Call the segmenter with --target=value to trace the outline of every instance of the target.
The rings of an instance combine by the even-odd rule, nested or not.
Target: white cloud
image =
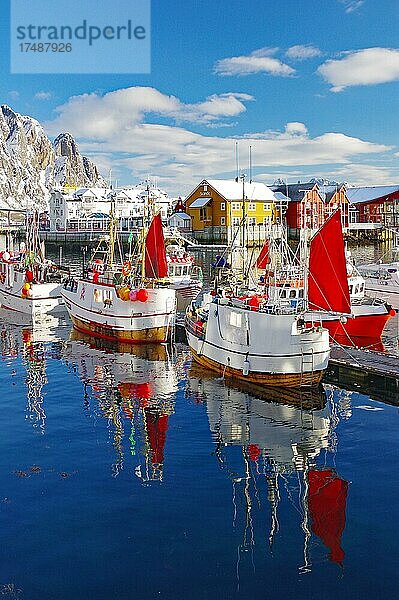
[[[295,73],[294,69],[273,56],[277,52],[278,48],[262,48],[252,52],[248,55],[238,56],[222,59],[215,63],[214,72],[222,76],[247,75],[264,72],[274,76],[289,76]]]
[[[220,117],[236,115],[244,110],[239,104],[251,97],[240,94],[215,96],[188,106],[177,98],[166,96],[151,88],[130,88],[101,96],[92,93],[73,98],[57,109],[57,116],[51,123],[47,123],[47,129],[52,135],[68,130],[78,139],[81,150],[95,161],[97,155],[102,166],[113,169],[113,175],[124,173],[124,182],[129,183],[153,173],[170,193],[187,193],[201,178],[224,176],[235,171],[235,144],[238,138],[232,135],[224,136],[202,135],[176,124],[182,118],[202,119],[202,123],[216,125]],[[348,136],[338,132],[327,132],[312,138],[304,123],[292,121],[286,124],[281,131],[268,131],[248,133],[242,136],[239,143],[242,156],[248,157],[248,146],[251,145],[254,169],[269,172],[275,169],[281,172],[287,170],[304,171],[311,166],[314,173],[323,165],[350,165],[363,156],[375,156],[390,150],[387,146]],[[150,122],[154,114],[169,120],[168,124]]]
[[[354,12],[360,8],[364,3],[364,0],[339,0],[339,1],[343,6],[344,4],[345,11],[346,13],[350,13]]]
[[[313,46],[309,44],[310,45],[296,45],[289,48],[288,49],[285,54],[287,58],[298,60],[303,60],[317,57],[321,56],[322,52],[318,48]]]
[[[47,100],[51,99],[53,95],[52,92],[40,91],[34,95],[34,97],[35,99],[40,100]]]
[[[125,131],[144,120],[145,116],[151,114],[170,118],[179,123],[185,122],[212,123],[221,119],[236,116],[247,110],[243,102],[253,100],[251,95],[232,92],[208,97],[205,101],[193,104],[185,104],[175,97],[166,95],[153,88],[137,86],[118,90],[108,93],[103,96],[94,93],[71,97],[68,102],[57,108],[58,117],[48,125],[49,131],[55,135],[61,130],[73,132],[78,132],[79,136],[84,138],[99,139],[110,137],[121,129]]]
[[[12,100],[16,100],[20,97],[20,93],[16,90],[10,90],[8,94],[10,98],[14,99]]]
[[[399,178],[398,171],[387,167],[375,165],[363,164],[347,164],[340,168],[336,168],[327,172],[321,172],[320,176],[328,178],[337,181],[344,181],[348,182],[352,185],[358,186],[369,185],[388,185],[397,184]]]
[[[349,52],[345,53],[342,59],[334,60],[328,60],[318,68],[318,72],[326,81],[332,85],[331,91],[336,92],[342,92],[346,87],[364,85],[372,85],[394,81],[399,79],[399,50],[393,49],[376,47]]]
[[[304,136],[307,134],[307,130],[306,126],[302,123],[298,122],[291,122],[286,124],[285,129],[286,133],[289,135],[293,136],[297,135],[300,136]]]

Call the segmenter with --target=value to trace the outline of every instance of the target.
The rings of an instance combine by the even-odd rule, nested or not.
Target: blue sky
[[[238,139],[241,167],[246,168],[249,144],[252,148],[254,179],[270,184],[279,176],[293,183],[316,175],[363,185],[399,183],[399,151],[397,133],[399,129],[399,51],[398,42],[399,2],[394,0],[187,0],[152,0],[152,67],[149,75],[10,75],[8,19],[2,19],[3,48],[0,54],[0,102],[9,104],[14,110],[38,118],[51,137],[68,130],[78,140],[81,150],[98,164],[104,176],[111,169],[119,184],[135,183],[149,175],[157,177],[160,184],[173,194],[185,194],[202,178],[222,178],[235,176],[234,144]],[[86,0],[94,15],[97,2]]]

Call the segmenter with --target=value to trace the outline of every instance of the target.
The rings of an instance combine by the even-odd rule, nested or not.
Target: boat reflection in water
[[[135,474],[144,481],[159,480],[163,479],[164,453],[170,416],[174,413],[175,398],[178,382],[178,371],[186,355],[180,355],[179,364],[167,345],[153,344],[145,346],[133,346],[129,344],[115,344],[77,332],[73,330],[69,341],[66,346],[64,357],[68,364],[76,366],[79,375],[85,386],[85,402],[89,405],[88,386],[96,399],[100,414],[108,420],[112,433],[116,459],[112,467],[113,476],[117,476],[124,467],[126,452],[124,448],[128,445],[127,453],[131,455]]]
[[[46,370],[49,360],[60,360],[64,341],[68,337],[70,328],[63,316],[44,315],[40,322],[33,322],[27,314],[7,310],[0,308],[0,350],[3,363],[9,366],[12,378],[17,377],[17,365],[13,363],[19,355],[22,359],[23,367],[26,371],[24,378],[26,389],[26,418],[38,432],[45,434],[46,415],[44,403],[44,388],[48,382]]]
[[[206,403],[209,424],[216,446],[215,454],[220,466],[232,480],[233,496],[233,521],[235,528],[240,522],[244,537],[238,548],[237,575],[243,555],[249,552],[253,563],[255,546],[255,521],[267,519],[268,544],[272,552],[280,529],[279,507],[281,503],[289,502],[300,515],[297,523],[302,529],[303,561],[299,571],[306,572],[311,571],[310,543],[318,537],[329,550],[329,560],[342,565],[344,559],[341,538],[345,525],[346,502],[348,483],[337,475],[334,469],[326,467],[327,460],[319,467],[322,451],[325,457],[335,454],[337,442],[334,430],[339,420],[339,408],[334,405],[332,389],[327,397],[324,389],[304,391],[299,390],[256,388],[250,387],[237,389],[229,383],[214,377],[194,365],[190,370],[189,379],[190,393],[199,401]],[[244,505],[245,514],[241,516],[238,507]],[[283,505],[281,512],[283,516],[288,513]],[[270,507],[267,512],[262,506],[263,502]]]

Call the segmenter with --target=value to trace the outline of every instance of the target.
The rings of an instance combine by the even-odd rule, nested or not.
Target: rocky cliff
[[[49,196],[49,192],[52,187],[66,184],[80,186],[90,186],[107,187],[106,183],[99,173],[97,168],[91,160],[81,155],[75,141],[71,135],[67,133],[60,134],[52,144],[38,121],[28,116],[20,115],[4,104],[0,109],[0,207],[21,208],[34,205],[45,209]]]

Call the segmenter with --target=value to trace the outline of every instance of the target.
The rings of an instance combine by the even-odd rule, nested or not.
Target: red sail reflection
[[[152,464],[162,464],[164,460],[164,451],[166,439],[166,435],[168,428],[168,421],[169,415],[156,411],[145,409],[145,417],[147,433],[150,447]]]
[[[309,470],[308,475],[309,491],[308,504],[311,520],[311,527],[314,534],[317,535],[330,550],[330,561],[342,564],[345,554],[341,546],[341,538],[345,525],[346,500],[347,498],[348,482],[338,477],[334,471],[330,470]]]

